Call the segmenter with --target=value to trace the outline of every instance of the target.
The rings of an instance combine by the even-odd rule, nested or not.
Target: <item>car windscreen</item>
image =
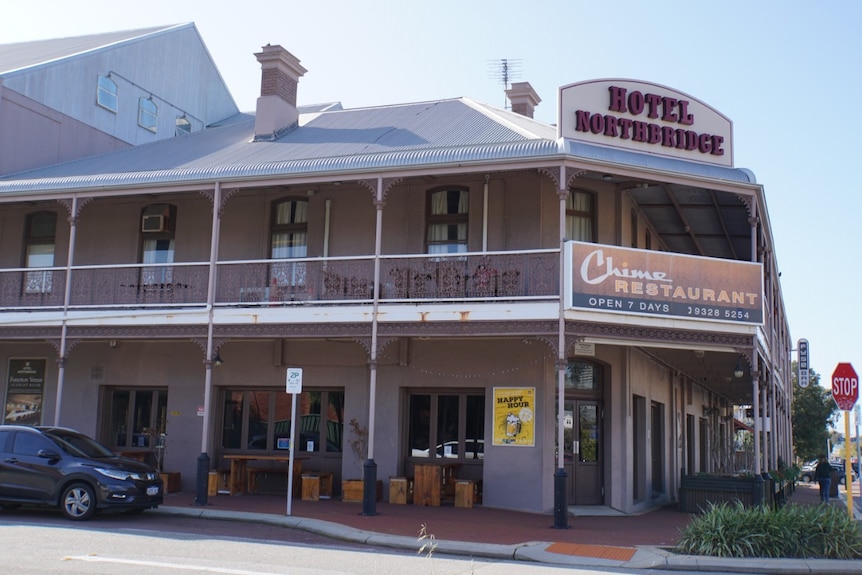
[[[46,436],[59,446],[63,451],[71,455],[79,457],[98,458],[104,458],[115,457],[112,452],[94,440],[84,435],[70,431],[60,430],[52,430],[44,432]]]

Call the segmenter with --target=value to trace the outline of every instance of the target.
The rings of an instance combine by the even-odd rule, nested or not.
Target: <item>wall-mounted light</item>
[[[220,355],[220,352],[218,348],[216,350],[215,356],[213,359],[213,364],[216,366],[220,366],[224,363]]]
[[[601,176],[604,181],[611,181],[613,178],[613,176],[609,174],[605,174]]]
[[[744,374],[744,370],[741,361],[741,355],[738,359],[736,366],[733,373],[734,377],[739,378],[741,378]]]
[[[109,340],[108,344],[110,348],[117,348],[118,346],[118,341],[116,340]]]

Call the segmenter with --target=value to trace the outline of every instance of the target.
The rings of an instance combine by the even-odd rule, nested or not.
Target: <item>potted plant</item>
[[[149,437],[149,443],[152,447],[155,461],[155,466],[163,482],[165,492],[168,493],[179,491],[181,487],[181,476],[180,472],[169,472],[164,470],[164,464],[166,440],[166,434],[154,428],[149,428],[145,431]]]
[[[358,471],[357,478],[346,479],[342,480],[342,500],[349,502],[362,502],[364,491],[364,482],[363,477],[364,463],[368,449],[368,429],[354,418],[349,421],[349,433],[347,444],[352,455],[352,464]],[[377,480],[377,499],[382,498],[382,481]]]

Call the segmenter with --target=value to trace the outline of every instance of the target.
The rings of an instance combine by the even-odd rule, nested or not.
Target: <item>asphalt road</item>
[[[0,511],[0,571],[4,575],[175,575],[198,574],[245,575],[454,575],[559,575],[563,574],[592,575],[615,573],[661,573],[653,570],[641,571],[566,567],[500,560],[475,560],[468,557],[449,557],[427,551],[419,553],[419,541],[415,552],[347,543],[293,529],[260,524],[158,515],[103,515],[86,522],[74,522],[63,519],[54,511]]]

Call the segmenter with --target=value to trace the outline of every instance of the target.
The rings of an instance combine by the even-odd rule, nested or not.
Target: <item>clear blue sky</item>
[[[322,1],[260,0],[248,4],[193,0],[150,0],[133,8],[112,0],[9,2],[0,25],[0,43],[52,38],[194,21],[241,110],[253,111],[261,77],[254,53],[267,43],[280,44],[299,58],[308,71],[299,83],[300,104],[340,101],[346,108],[464,96],[503,107],[503,86],[495,77],[495,63],[504,58],[516,61],[514,81],[529,81],[542,98],[535,117],[555,123],[558,87],[578,81],[609,77],[638,79],[670,86],[708,103],[734,121],[735,166],[751,169],[765,189],[793,341],[803,337],[810,341],[811,365],[827,385],[837,362],[848,361],[862,373],[862,352],[857,331],[862,321],[859,288],[862,266],[858,260],[860,196],[852,171],[862,163],[859,156],[862,38],[862,1],[803,2],[798,0],[644,1],[548,0]]]

